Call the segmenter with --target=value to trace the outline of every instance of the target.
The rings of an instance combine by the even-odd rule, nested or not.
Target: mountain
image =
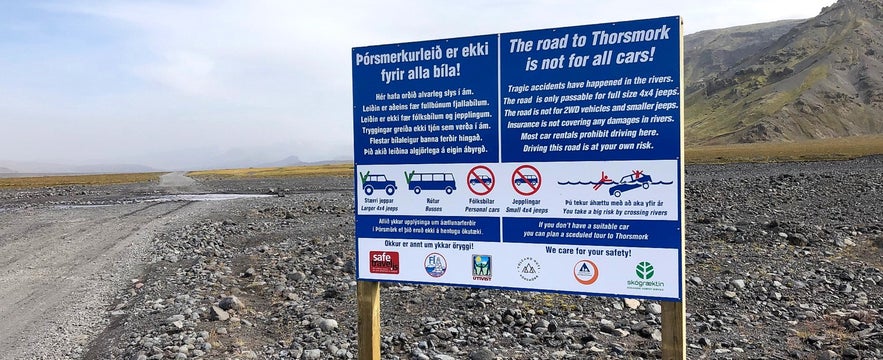
[[[52,163],[0,161],[0,173],[38,174],[61,173],[83,174],[96,173],[129,173],[152,172],[158,171],[157,169],[145,166],[133,164],[117,164],[111,163],[105,164],[83,165],[76,165]]]
[[[345,163],[350,163],[353,161],[352,158],[339,158],[328,160],[315,161],[307,162],[301,160],[296,156],[290,156],[286,158],[278,161],[265,163],[255,166],[258,167],[277,167],[300,166],[308,166],[323,165]]]
[[[702,31],[685,36],[684,44],[685,80],[688,89],[692,86],[702,86],[702,82],[707,77],[729,69],[747,57],[761,50],[775,41],[805,19],[798,20],[784,20],[772,22],[732,27],[728,28]]]
[[[261,147],[249,148],[243,147],[223,150],[203,148],[199,148],[152,153],[122,160],[118,159],[94,160],[89,163],[77,163],[8,161],[0,159],[0,174],[16,174],[20,175],[35,174],[64,174],[119,173],[158,172],[163,171],[186,170],[225,169],[259,167],[278,167],[308,165],[318,165],[343,162],[352,162],[352,158],[336,158],[320,161],[303,161],[297,156],[291,155],[283,158],[284,154],[291,150],[283,147]]]
[[[744,51],[748,55],[739,60],[732,60],[742,54],[740,50],[728,50],[732,58],[721,56],[718,62],[696,58],[685,62],[695,67],[684,71],[697,82],[687,86],[685,97],[685,136],[689,145],[757,142],[762,141],[793,141],[883,133],[883,0],[840,0],[834,5],[824,8],[818,16],[799,23],[778,38],[766,44],[760,39],[753,43],[743,41],[743,46],[763,47],[758,51]],[[709,71],[715,67],[727,67],[729,63],[735,63],[717,74]],[[701,44],[714,43],[700,38],[687,40]],[[694,54],[715,54],[707,49]]]
[[[273,167],[302,165],[306,164],[296,156],[289,156],[281,160],[276,160],[279,152],[264,148],[231,148],[218,155],[211,156],[202,161],[202,168],[211,169],[224,169],[239,168],[262,167]]]
[[[296,156],[290,156],[281,160],[270,162],[265,163],[255,166],[258,167],[278,167],[295,166],[308,164],[301,160]]]
[[[147,166],[132,164],[97,164],[95,165],[83,165],[70,167],[71,172],[82,173],[133,173],[156,172],[160,171],[160,170]]]

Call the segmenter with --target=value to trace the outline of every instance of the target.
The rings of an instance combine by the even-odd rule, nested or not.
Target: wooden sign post
[[[359,360],[380,360],[380,283],[372,281],[358,281],[357,290],[358,316],[358,332]]]
[[[666,360],[677,359],[686,359],[686,335],[684,302],[662,302],[662,359]]]

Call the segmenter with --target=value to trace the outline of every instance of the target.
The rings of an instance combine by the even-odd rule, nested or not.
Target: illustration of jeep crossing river
[[[623,192],[635,189],[641,187],[644,189],[648,189],[652,181],[650,175],[644,175],[639,171],[637,171],[632,174],[628,175],[622,177],[618,184],[609,189],[609,194],[619,198]]]
[[[593,185],[593,189],[597,191],[603,186],[608,185],[613,185],[608,190],[609,195],[616,197],[620,197],[625,192],[639,188],[649,189],[651,185],[670,185],[674,182],[665,182],[661,181],[653,182],[652,178],[649,174],[644,174],[642,170],[633,170],[631,174],[622,177],[618,182],[613,180],[602,171],[600,180],[596,181],[558,182],[559,185]]]

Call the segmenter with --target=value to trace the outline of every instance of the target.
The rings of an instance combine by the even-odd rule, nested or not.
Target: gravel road
[[[72,350],[82,346],[103,319],[103,301],[132,275],[134,262],[149,246],[151,237],[174,223],[184,221],[201,211],[195,208],[187,210],[189,203],[149,203],[101,206],[57,206],[0,213],[0,282],[0,343],[3,359],[19,359],[31,356],[44,356],[59,349]]]
[[[167,187],[181,188],[192,191],[192,186],[196,185],[196,181],[189,177],[185,176],[185,172],[173,172],[161,176],[159,186],[169,188]]]
[[[159,184],[118,185],[101,187],[75,186],[0,192],[0,320],[0,359],[58,359],[79,358],[88,342],[108,324],[108,309],[117,293],[141,272],[151,253],[152,241],[157,235],[176,229],[213,214],[222,214],[245,200],[211,201],[156,201],[167,194],[198,190],[198,183],[180,173],[172,173],[162,177]]]

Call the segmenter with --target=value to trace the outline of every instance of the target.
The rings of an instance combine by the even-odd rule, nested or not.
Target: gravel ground
[[[35,351],[32,358],[141,359],[348,359],[357,357],[355,286],[353,263],[353,207],[352,178],[328,178],[200,181],[196,186],[203,192],[269,193],[286,195],[214,203],[203,210],[150,236],[142,254],[128,260],[134,269],[132,276],[116,276],[106,282],[116,289],[93,301],[77,296],[66,302],[79,317],[104,319],[80,340],[82,351],[71,351],[69,342],[52,353]],[[883,156],[845,162],[690,166],[687,170],[686,201],[687,358],[693,359],[883,359],[883,222]],[[405,284],[385,284],[381,291],[382,349],[383,359],[650,359],[660,357],[660,304],[651,301]],[[41,189],[26,192],[0,192],[7,216],[25,211],[39,212],[60,204],[132,204],[134,198],[157,195],[153,185]],[[78,302],[94,303],[101,307],[76,308]],[[0,302],[0,313],[10,307]]]

